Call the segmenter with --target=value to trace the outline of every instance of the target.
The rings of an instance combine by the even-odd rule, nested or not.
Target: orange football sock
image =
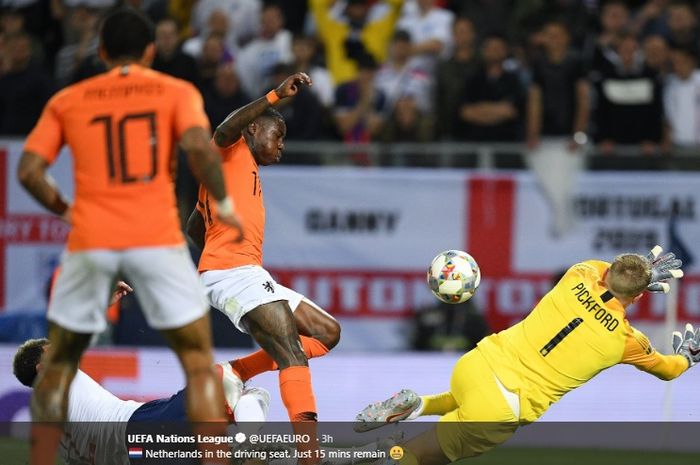
[[[231,364],[234,371],[244,382],[253,377],[263,372],[272,371],[277,369],[277,365],[271,357],[263,350],[259,350],[251,354],[233,361]],[[300,336],[302,347],[308,359],[324,356],[329,350],[326,346],[316,339],[305,336]]]
[[[304,465],[311,465],[320,462],[320,456],[318,452],[317,429],[317,417],[315,399],[312,389],[310,370],[307,366],[295,366],[280,370],[279,375],[280,392],[284,404],[287,409],[294,433],[308,438],[307,442],[299,441],[296,445],[300,455],[299,464]]]

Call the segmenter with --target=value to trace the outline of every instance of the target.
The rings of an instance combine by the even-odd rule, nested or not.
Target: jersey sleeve
[[[49,163],[53,163],[57,158],[64,141],[60,117],[57,107],[56,100],[52,98],[45,107],[37,123],[25,141],[24,151],[33,153],[44,159]]]
[[[204,105],[202,96],[194,86],[187,84],[181,90],[181,94],[176,96],[175,113],[174,118],[176,135],[178,139],[182,136],[184,132],[193,127],[202,127],[210,130],[209,120],[204,110]]]
[[[670,380],[679,376],[688,369],[688,363],[684,356],[676,355],[664,355],[657,352],[651,344],[647,336],[634,328],[630,327],[631,332],[628,334],[621,363],[633,365],[640,370],[647,372],[663,380]]]

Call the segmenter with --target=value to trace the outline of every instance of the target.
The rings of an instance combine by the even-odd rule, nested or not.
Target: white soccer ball
[[[427,279],[428,285],[434,295],[440,300],[446,303],[455,304],[462,303],[470,299],[476,291],[480,283],[481,276],[479,267],[475,259],[467,253],[459,250],[449,250],[440,253],[433,259],[427,272]]]

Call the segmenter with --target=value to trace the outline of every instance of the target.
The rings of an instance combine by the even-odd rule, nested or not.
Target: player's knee
[[[324,326],[323,331],[319,335],[317,339],[329,350],[333,349],[338,343],[340,339],[341,329],[340,325],[337,321],[333,319],[329,319],[327,323]]]

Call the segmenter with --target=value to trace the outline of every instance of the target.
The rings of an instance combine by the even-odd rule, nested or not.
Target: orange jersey
[[[71,251],[101,248],[118,249],[135,247],[177,245],[184,242],[180,227],[173,182],[175,144],[185,131],[194,127],[209,128],[200,93],[190,83],[135,65],[117,68],[64,89],[50,100],[26,142],[25,149],[53,164],[63,144],[68,145],[72,151],[75,182],[75,197],[72,213],[73,227],[69,235],[67,247]]]
[[[220,149],[223,157],[222,165],[227,191],[232,198],[243,225],[245,238],[242,243],[234,243],[237,233],[229,227],[219,223],[216,217],[215,203],[204,187],[200,185],[197,207],[204,219],[206,229],[205,244],[199,263],[199,271],[222,270],[248,265],[262,265],[262,252],[265,222],[265,210],[258,166],[244,138],[242,137],[226,149]]]

